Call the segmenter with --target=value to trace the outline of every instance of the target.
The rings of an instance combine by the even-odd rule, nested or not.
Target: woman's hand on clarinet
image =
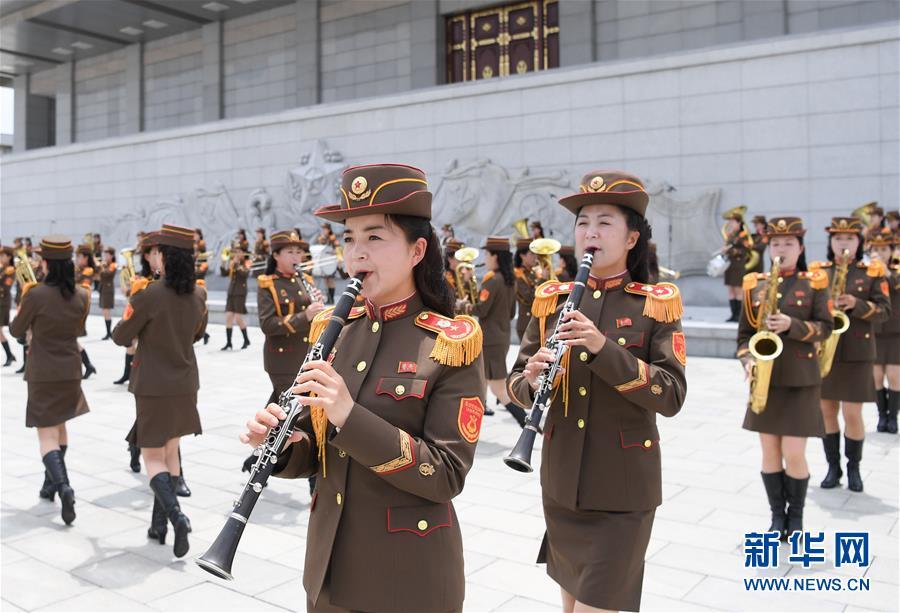
[[[553,362],[554,355],[548,348],[543,347],[528,359],[523,371],[523,375],[533,389],[537,389],[540,376],[544,371],[550,368]],[[564,368],[559,368],[558,373],[560,375],[564,372]]]
[[[354,402],[344,381],[328,361],[319,360],[307,363],[296,380],[296,385],[291,389],[298,401],[304,404],[323,407],[329,421],[337,427],[342,427],[346,421],[353,407]]]
[[[578,310],[574,310],[569,313],[557,330],[557,339],[564,341],[568,347],[576,346],[583,346],[593,354],[598,354],[605,344],[606,338],[598,329],[594,323]]]
[[[285,419],[286,415],[282,408],[276,403],[271,403],[266,407],[258,411],[253,418],[246,422],[247,433],[242,433],[239,437],[242,443],[247,444],[255,448],[261,444],[267,435],[270,429],[278,424],[279,420]],[[289,439],[289,443],[298,442],[307,435],[301,431],[298,430],[293,432]]]

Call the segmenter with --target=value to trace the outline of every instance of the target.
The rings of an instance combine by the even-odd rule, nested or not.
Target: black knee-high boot
[[[150,486],[169,521],[172,523],[175,534],[174,551],[175,556],[180,558],[187,554],[189,549],[188,534],[189,530],[187,518],[182,512],[174,488],[173,481],[169,472],[160,472],[150,480]]]
[[[112,338],[111,335],[111,320],[106,318],[105,323],[106,331],[106,335],[101,339],[103,340],[108,340]]]
[[[809,480],[809,476],[804,479],[795,479],[785,474],[784,479],[785,489],[787,500],[787,519],[786,536],[790,536],[796,531],[803,532],[803,510],[807,493]]]
[[[328,303],[330,304],[334,304],[335,288],[331,287],[329,287],[328,289],[327,287],[328,293]]]
[[[86,350],[82,349],[81,352],[81,359],[85,369],[82,379],[88,379],[91,375],[96,373],[97,371],[91,362]]]
[[[731,317],[725,321],[728,322],[738,322],[740,313],[741,301],[738,299],[730,299],[729,302]]]
[[[75,501],[74,492],[69,483],[67,472],[60,450],[54,450],[47,453],[43,458],[43,462],[50,477],[59,494],[62,507],[61,513],[61,517],[65,524],[70,526],[76,517],[74,509]]]
[[[2,366],[6,367],[10,365],[17,360],[12,353],[8,341],[3,341],[2,346],[6,356],[6,360]]]
[[[137,446],[130,443],[129,442],[128,449],[130,456],[130,469],[135,473],[139,473],[141,469],[140,458],[140,448]]]
[[[250,342],[246,328],[240,328],[243,338],[243,344],[241,348],[242,350],[245,349],[250,346]]]
[[[176,495],[183,497],[190,497],[192,492],[187,485],[184,478],[180,445],[178,449],[179,466],[180,474],[174,478]]]
[[[510,402],[504,406],[507,410],[513,417],[519,425],[520,427],[524,428],[526,421],[526,414],[525,410],[514,403]]]
[[[820,485],[821,488],[830,489],[838,486],[843,473],[840,464],[840,431],[833,433],[827,433],[823,439],[823,445],[826,459],[828,463],[828,470],[826,475]]]
[[[25,372],[26,368],[29,345],[23,343],[23,358],[21,367],[16,371],[16,374],[22,374]]]
[[[134,357],[132,354],[125,353],[125,366],[123,374],[120,378],[112,382],[117,385],[121,385],[129,381],[130,377],[131,369]]]
[[[859,466],[862,456],[862,452],[864,440],[856,440],[845,437],[844,436],[845,446],[845,455],[847,462],[848,489],[855,492],[863,492],[863,482],[860,475]]]
[[[158,540],[160,545],[164,545],[166,537],[168,521],[165,511],[159,502],[154,494],[154,498],[151,517],[151,524],[147,532],[148,539]]]
[[[898,417],[898,411],[900,411],[900,390],[887,390],[887,432],[893,434],[898,434],[898,428],[897,419]]]
[[[786,526],[787,522],[785,492],[785,480],[786,476],[784,471],[772,473],[760,472],[769,503],[771,514],[771,521],[768,532],[779,532],[781,541],[786,538]]]
[[[226,339],[227,341],[225,346],[223,346],[221,350],[227,350],[232,349],[232,327],[227,327],[225,331],[226,333]]]
[[[879,418],[877,424],[876,430],[879,432],[887,432],[888,418],[888,388],[876,389],[876,404]]]
[[[55,494],[57,489],[53,483],[47,470],[45,468],[45,475],[44,482],[39,492],[40,498],[46,499],[52,502],[54,500]],[[67,445],[60,445],[60,454],[64,461],[67,448]]]

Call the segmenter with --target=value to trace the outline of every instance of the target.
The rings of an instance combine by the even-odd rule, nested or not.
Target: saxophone
[[[778,313],[778,295],[781,258],[776,256],[773,261],[765,292],[765,299],[759,310],[757,321],[757,331],[750,339],[748,345],[749,352],[756,359],[751,369],[750,382],[750,409],[757,414],[762,413],[766,406],[774,361],[783,352],[783,341],[777,334],[767,329],[766,320],[770,314]]]
[[[849,327],[850,323],[847,314],[838,309],[833,309],[834,326],[832,334],[823,342],[818,355],[819,370],[823,379],[831,372],[833,360],[840,337]],[[830,289],[830,297],[833,304],[840,295],[845,294],[850,257],[849,250],[844,249],[836,265]]]

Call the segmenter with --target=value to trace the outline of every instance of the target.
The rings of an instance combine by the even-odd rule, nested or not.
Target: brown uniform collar
[[[377,307],[367,299],[365,301],[366,313],[368,318],[373,321],[380,321],[387,322],[409,316],[415,316],[424,309],[424,305],[418,293],[419,292],[415,292],[408,297],[402,300],[389,304]]]
[[[592,274],[588,277],[587,285],[591,290],[601,289],[606,291],[624,288],[630,281],[630,273],[626,270],[621,273],[610,277],[602,278],[596,276]]]

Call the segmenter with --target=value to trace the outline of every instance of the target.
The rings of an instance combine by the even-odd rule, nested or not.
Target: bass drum
[[[729,261],[724,254],[718,253],[710,260],[707,266],[707,275],[711,277],[718,277],[722,276],[729,265]]]
[[[311,245],[310,250],[311,258],[314,264],[312,271],[313,277],[332,277],[337,271],[337,263],[334,252],[334,248],[330,245]],[[328,260],[323,264],[318,264],[324,259]]]

